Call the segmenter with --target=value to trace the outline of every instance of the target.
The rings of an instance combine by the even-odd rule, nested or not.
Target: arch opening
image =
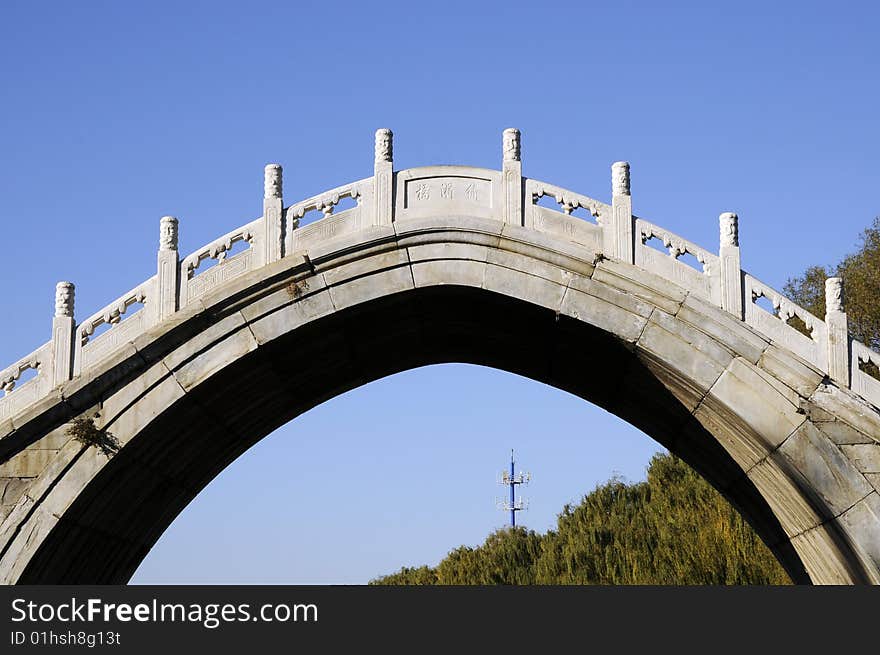
[[[49,581],[118,583],[127,581],[163,531],[210,480],[258,440],[319,403],[364,384],[395,373],[432,364],[456,362],[488,366],[542,382],[581,397],[628,422],[683,459],[721,492],[757,531],[795,582],[809,582],[807,571],[770,507],[736,462],[658,378],[659,364],[639,356],[632,348],[596,327],[522,300],[477,288],[447,285],[395,293],[343,309],[299,327],[237,359],[173,403],[144,428],[88,483],[40,546],[21,575],[22,584]]]

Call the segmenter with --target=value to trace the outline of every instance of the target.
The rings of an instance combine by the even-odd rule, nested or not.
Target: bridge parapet
[[[811,363],[824,372],[827,372],[827,330],[825,322],[788,299],[781,293],[744,271],[743,276],[743,284],[745,296],[745,321],[764,335],[786,347],[806,361]],[[761,298],[766,298],[772,306],[772,313],[759,306],[756,302]],[[797,319],[801,321],[803,329],[810,334],[806,334],[789,323]]]
[[[264,264],[264,218],[259,218],[208,243],[183,259],[180,266],[180,297],[178,306],[182,307],[223,283]],[[246,248],[234,255],[228,256],[237,243],[246,244]],[[214,265],[199,272],[197,270],[205,260],[215,260]]]
[[[307,249],[319,242],[354,233],[374,223],[373,218],[369,211],[373,192],[373,178],[366,178],[359,181],[340,186],[291,205],[285,210],[284,255]],[[356,206],[334,214],[336,207],[345,197],[355,201]],[[320,215],[318,219],[307,223],[303,221],[311,213],[316,213]]]
[[[684,238],[640,218],[635,218],[635,233],[637,237],[635,245],[635,264],[639,266],[673,281],[699,297],[721,307],[721,291],[722,283],[719,257]],[[684,254],[690,254],[703,266],[701,271],[679,260]],[[646,244],[656,237],[668,251],[667,255]]]
[[[181,260],[177,248],[178,220],[169,216],[161,219],[157,274],[76,325],[73,318],[73,284],[58,284],[52,340],[0,372],[0,420],[13,416],[66,381],[78,376],[147,330],[226,283],[284,257],[301,257],[313,248],[365,230],[418,218],[461,215],[499,221],[546,233],[603,256],[636,266],[673,282],[691,294],[721,308],[822,371],[842,387],[847,387],[880,408],[880,382],[870,372],[880,365],[880,355],[848,336],[841,286],[831,278],[827,290],[828,313],[824,321],[801,308],[779,292],[741,269],[737,216],[729,211],[720,215],[720,246],[717,254],[633,214],[629,163],[612,163],[612,198],[609,204],[574,191],[522,176],[521,134],[511,127],[502,133],[502,170],[455,166],[430,166],[394,171],[392,130],[376,131],[374,176],[345,184],[285,206],[282,195],[282,166],[271,163],[264,168],[263,216],[213,240]],[[681,259],[688,253],[701,265],[696,269]],[[667,249],[666,254],[647,244],[655,238]],[[337,212],[341,200],[352,199],[355,205]],[[554,198],[557,208],[538,204],[544,197]],[[756,304],[762,296],[770,301],[771,312]],[[30,370],[36,373],[30,380],[19,382]],[[802,322],[801,331],[790,324],[795,318]],[[231,255],[241,243],[248,247]],[[106,325],[105,331],[94,337],[96,330]],[[585,209],[586,219],[574,214]]]

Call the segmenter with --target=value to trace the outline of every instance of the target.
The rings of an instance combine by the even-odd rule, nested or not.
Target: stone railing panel
[[[597,252],[603,251],[603,234],[602,223],[608,221],[612,210],[611,206],[578,193],[537,180],[527,179],[525,183],[525,226],[539,231],[566,238],[584,245]],[[545,196],[553,197],[559,206],[559,211],[538,205],[536,201]],[[571,215],[578,208],[583,208],[597,220],[595,224]]]
[[[745,321],[776,342],[787,347],[805,360],[815,365],[823,372],[827,372],[827,354],[826,350],[827,330],[825,322],[796,304],[774,289],[747,273],[743,275],[743,291],[745,298]],[[807,336],[786,322],[795,317],[799,318],[811,333]],[[756,303],[762,296],[770,302],[776,313],[770,313]]]
[[[677,283],[687,290],[717,306],[721,306],[721,284],[720,261],[718,256],[683,238],[667,230],[642,219],[635,219],[635,261],[636,265],[658,274]],[[687,253],[691,254],[702,266],[702,272],[677,259]],[[665,254],[645,244],[654,237],[662,242],[669,254]]]
[[[286,224],[285,252],[289,254],[297,251],[306,250],[318,243],[359,231],[371,224],[368,208],[372,207],[373,179],[371,177],[335,188],[291,205],[285,210]],[[356,206],[334,214],[335,206],[344,198],[350,198],[356,201]],[[308,212],[318,211],[323,215],[316,221],[300,226],[300,222]]]
[[[430,166],[399,171],[395,175],[395,212],[394,217],[396,221],[440,215],[468,215],[499,220],[504,220],[504,203],[501,171],[459,166]]]
[[[154,321],[151,311],[154,307],[153,303],[157,277],[154,276],[79,324],[76,329],[74,348],[74,372],[75,376],[111,354],[120,346],[131,341],[151,326]],[[97,336],[93,336],[95,330],[103,325],[109,325],[109,329]]]
[[[877,407],[880,407],[880,381],[860,369],[860,365],[870,363],[880,369],[880,355],[860,342],[853,340],[851,344],[852,359],[851,368],[851,390],[872,403]]]
[[[0,372],[0,420],[10,417],[31,403],[45,396],[50,390],[52,386],[51,373],[48,369],[52,363],[52,342],[45,344],[32,353]],[[29,370],[34,370],[37,374],[24,382],[20,382],[21,376]]]
[[[185,306],[189,301],[199,298],[212,289],[251,270],[258,268],[263,265],[262,223],[264,219],[260,218],[226,234],[197,250],[181,261],[180,286],[180,307]],[[242,242],[249,244],[247,249],[231,257],[228,256],[234,245]],[[203,262],[209,259],[217,261],[215,265],[201,272],[197,270]]]

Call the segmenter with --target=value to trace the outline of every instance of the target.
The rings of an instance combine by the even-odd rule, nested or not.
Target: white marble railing
[[[822,321],[740,268],[737,215],[727,212],[720,216],[720,248],[717,254],[631,213],[629,164],[620,161],[612,164],[612,200],[611,205],[557,186],[522,176],[519,131],[504,130],[502,171],[456,166],[434,166],[393,171],[391,130],[379,130],[376,135],[374,175],[283,207],[281,165],[269,164],[265,170],[263,216],[206,244],[186,257],[178,257],[178,220],[168,216],[161,219],[157,274],[78,324],[73,319],[73,284],[58,283],[52,340],[0,372],[0,420],[11,417],[61,384],[80,375],[174,313],[235,278],[284,257],[300,255],[316,245],[375,226],[439,215],[471,215],[511,223],[569,240],[596,253],[634,265],[675,282],[690,293],[725,310],[826,373],[832,379],[880,408],[880,381],[864,370],[866,364],[880,367],[880,355],[848,337],[840,280],[830,277],[826,286],[827,317]],[[656,238],[667,251],[662,253],[646,244]],[[543,197],[553,198],[557,208],[537,204]],[[340,202],[349,197],[355,204],[336,212]],[[691,266],[680,259],[688,253],[700,266]],[[808,335],[789,324],[799,318]],[[758,305],[758,299],[766,297],[770,312]],[[303,222],[309,213],[317,214],[314,222]],[[583,208],[589,218],[572,215]],[[245,249],[232,255],[238,244],[246,244]]]
[[[803,308],[786,298],[780,293],[747,273],[743,274],[743,286],[745,298],[745,322],[773,340],[783,344],[800,357],[814,364],[823,371],[827,371],[827,328],[824,322]],[[800,319],[809,335],[808,336],[788,323],[793,319]],[[757,302],[762,297],[768,300],[773,309],[772,313],[759,306]]]
[[[597,252],[602,250],[603,242],[603,224],[611,220],[612,207],[588,197],[551,184],[530,179],[525,179],[525,200],[524,225],[539,231],[563,237],[584,245]],[[552,197],[558,206],[558,210],[540,206],[537,201],[545,196]],[[595,219],[595,223],[573,216],[572,212],[579,208],[583,208]]]
[[[284,252],[289,253],[307,249],[316,243],[359,231],[367,225],[365,205],[372,197],[373,178],[366,179],[338,187],[294,204],[285,210],[286,224]],[[352,198],[356,203],[355,207],[333,214],[339,202],[346,198]],[[319,212],[322,216],[317,220],[301,226],[301,222],[308,212]]]
[[[719,257],[689,241],[638,217],[635,221],[635,264],[639,266],[673,281],[703,299],[717,305],[721,305],[721,271]],[[678,259],[685,254],[691,254],[702,266],[702,270],[698,270]],[[663,253],[645,244],[653,238],[658,239],[669,253]]]
[[[263,241],[263,219],[260,218],[230,232],[202,247],[183,259],[180,265],[180,296],[178,306],[186,306],[190,301],[201,297],[223,283],[262,265],[261,257]],[[246,243],[248,248],[232,256],[228,255],[237,243]],[[215,260],[215,264],[209,268],[199,271],[200,266],[207,260]]]
[[[51,377],[45,369],[52,364],[52,342],[49,342],[0,372],[0,389],[4,394],[0,399],[0,420],[10,417],[34,401],[46,395],[52,387]],[[20,382],[21,376],[29,371],[34,371],[35,375],[24,382]]]
[[[74,345],[73,372],[75,376],[112,353],[121,345],[129,342],[135,337],[142,333],[154,322],[148,310],[152,303],[157,277],[154,276],[114,301],[78,325],[75,332]],[[109,327],[100,334],[93,337],[95,330],[105,324]]]
[[[853,340],[851,345],[852,357],[851,368],[852,382],[851,386],[852,390],[876,406],[880,408],[880,381],[860,369],[862,364],[872,364],[880,369],[880,354],[876,353],[860,342]]]

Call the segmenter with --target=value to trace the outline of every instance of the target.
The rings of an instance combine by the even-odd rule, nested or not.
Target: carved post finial
[[[738,217],[736,213],[732,212],[725,212],[719,215],[720,231],[720,244],[722,247],[727,246],[739,247],[738,236]]]
[[[282,166],[276,163],[272,163],[265,166],[264,173],[264,198],[269,199],[282,197]]]
[[[55,301],[55,317],[74,317],[74,309],[75,287],[72,282],[63,281],[56,284]]]
[[[831,277],[826,279],[825,284],[826,313],[837,312],[844,313],[844,292],[843,279],[839,277]]]
[[[176,251],[178,248],[178,219],[172,216],[163,216],[160,220],[160,250],[167,250]]]
[[[508,128],[503,131],[503,161],[521,161],[521,134],[519,129],[515,128]]]
[[[393,162],[393,134],[391,130],[387,128],[379,128],[375,134],[375,162]]]
[[[619,161],[612,164],[612,187],[613,195],[619,195],[630,196],[630,167],[629,162],[623,161]]]

